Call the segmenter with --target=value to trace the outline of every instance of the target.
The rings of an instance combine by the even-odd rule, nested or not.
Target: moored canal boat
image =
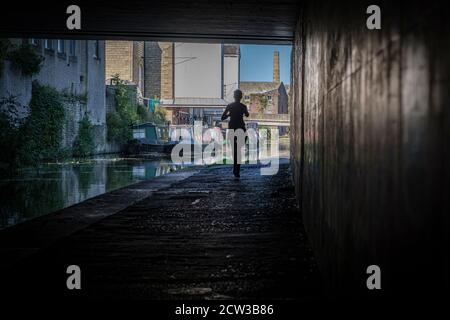
[[[143,123],[134,125],[132,128],[133,132],[133,139],[128,142],[127,149],[127,153],[134,154],[145,153],[149,152],[162,153],[170,154],[173,148],[178,142],[176,141],[171,141],[170,139],[168,126],[155,124],[152,122]]]

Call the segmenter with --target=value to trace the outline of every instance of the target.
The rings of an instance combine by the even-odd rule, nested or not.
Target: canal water
[[[35,217],[41,216],[78,203],[101,194],[145,180],[160,176],[187,166],[172,163],[170,157],[145,159],[141,158],[123,158],[111,155],[112,156],[101,156],[79,162],[55,163],[43,164],[36,168],[22,169],[17,176],[7,179],[0,179],[0,230]],[[280,139],[279,156],[284,157],[289,157],[289,141]],[[202,159],[207,163],[213,163],[208,159]]]
[[[14,178],[0,180],[0,229],[8,227],[29,219],[50,213],[104,193],[141,181],[146,180],[177,170],[182,167],[171,163],[170,159],[154,160],[110,157],[104,156],[77,163],[44,164],[37,168],[22,169]]]

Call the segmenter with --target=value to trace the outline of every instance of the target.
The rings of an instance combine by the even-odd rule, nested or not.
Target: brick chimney
[[[278,51],[274,51],[273,60],[273,82],[276,83],[280,83],[280,77],[279,60],[279,53]]]

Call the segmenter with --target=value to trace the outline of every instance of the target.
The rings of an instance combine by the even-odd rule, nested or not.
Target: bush
[[[44,59],[41,55],[37,54],[35,50],[32,45],[28,44],[22,44],[11,51],[7,53],[7,58],[11,61],[12,65],[20,70],[24,76],[32,76],[38,74],[41,70]]]
[[[65,121],[65,112],[61,95],[57,90],[49,86],[42,86],[35,80],[32,87],[32,98],[29,105],[30,109],[30,113],[20,131],[23,141],[19,153],[19,157],[21,162],[26,165],[39,163],[42,159],[58,159],[61,155],[61,146],[63,125]]]
[[[24,107],[17,101],[17,96],[9,94],[9,96],[3,97],[0,100],[0,151],[1,149],[0,158],[0,174],[9,174],[17,168],[17,151],[18,150],[21,136],[20,127],[23,122],[23,118],[20,117],[19,110]]]
[[[108,112],[106,116],[107,130],[107,139],[108,141],[117,143],[121,145],[126,144],[128,140],[132,138],[132,133],[130,128],[126,121],[122,118],[120,116],[117,112]]]
[[[107,113],[107,137],[108,141],[115,142],[121,145],[125,145],[132,136],[132,125],[138,121],[137,107],[131,102],[132,100],[127,86],[117,75],[111,80],[115,85],[115,99],[116,103],[115,110]]]
[[[157,124],[164,124],[166,121],[166,110],[161,107],[155,107],[155,111],[152,113],[152,119],[151,121]]]
[[[88,98],[86,97],[88,96],[87,92],[81,94],[77,94],[69,91],[68,89],[63,89],[61,92],[61,94],[64,100],[69,102],[72,103],[80,102],[81,103],[87,103]]]
[[[259,103],[259,111],[260,113],[264,113],[268,105],[268,98],[264,95],[262,95],[258,97]]]
[[[65,118],[65,114],[60,94],[53,88],[46,86],[42,86],[34,80],[32,88],[32,98],[29,105],[30,110],[28,116],[21,120],[17,112],[19,106],[14,97],[2,98],[0,102],[2,109],[0,116],[0,147],[2,151],[0,159],[0,171],[6,174],[10,174],[16,169],[21,166],[28,165],[36,165],[41,161],[45,159],[58,159],[64,155],[64,151],[60,147],[62,136],[62,129]]]
[[[141,122],[146,122],[151,121],[151,114],[147,107],[143,105],[138,105],[137,108],[137,114],[140,121]]]
[[[132,103],[133,100],[130,95],[130,91],[125,83],[117,75],[113,77],[112,82],[115,86],[115,90],[116,110],[107,113],[107,137],[108,141],[115,142],[121,145],[125,145],[132,137],[132,125],[137,123],[148,122],[153,122],[156,124],[161,124],[165,123],[165,110],[159,107],[155,108],[155,112],[151,113],[145,105],[136,105]]]
[[[0,114],[0,146],[1,150],[0,157],[0,175],[10,175],[12,171],[16,170],[17,164],[17,152],[19,145],[19,129],[10,123],[8,116],[2,112]]]
[[[10,48],[11,44],[12,43],[8,40],[10,39],[0,39],[0,76],[2,72],[4,67],[4,60],[7,56],[8,49]]]
[[[156,124],[163,124],[166,122],[165,117],[166,117],[166,113],[164,109],[160,107],[156,107],[154,112],[150,112],[146,106],[142,105],[138,105],[137,109],[138,119],[139,117],[139,122],[152,122]]]
[[[86,114],[79,123],[79,129],[78,134],[74,142],[73,147],[73,155],[76,157],[84,157],[88,156],[92,154],[95,148],[94,135],[94,131],[93,126]]]

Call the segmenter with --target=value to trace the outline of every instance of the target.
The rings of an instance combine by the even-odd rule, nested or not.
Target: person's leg
[[[238,173],[237,153],[237,137],[234,137],[233,144],[233,174],[236,176]]]

